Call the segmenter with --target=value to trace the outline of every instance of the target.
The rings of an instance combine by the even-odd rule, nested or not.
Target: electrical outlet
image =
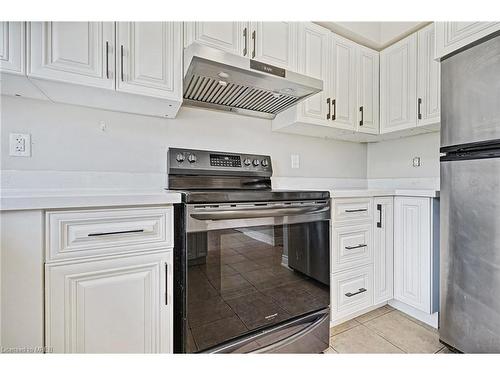
[[[300,168],[300,155],[296,154],[291,154],[291,167],[292,169],[296,169]]]
[[[421,163],[420,157],[414,157],[413,160],[413,167],[420,167]]]
[[[9,155],[12,156],[31,157],[31,138],[30,134],[10,133],[9,138]]]

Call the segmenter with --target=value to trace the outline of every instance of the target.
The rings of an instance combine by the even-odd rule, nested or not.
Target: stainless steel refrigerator
[[[441,309],[439,327],[440,340],[464,353],[500,353],[500,34],[447,58],[441,63],[442,83],[441,103],[442,107],[441,132],[441,174],[441,282]]]

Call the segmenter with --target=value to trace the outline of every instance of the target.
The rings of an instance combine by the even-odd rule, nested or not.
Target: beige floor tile
[[[398,311],[394,311],[369,321],[365,325],[374,330],[397,347],[409,353],[435,353],[443,347],[438,338],[438,334],[427,329],[407,318],[408,317]]]
[[[386,305],[371,311],[360,316],[354,319],[360,323],[364,323],[368,321],[393,311],[386,307],[388,305]]]
[[[358,325],[358,326],[331,337],[330,343],[334,350],[340,353],[404,353],[399,349],[390,343],[370,329],[363,325]]]
[[[446,346],[444,347],[437,352],[437,354],[456,354],[447,347]]]
[[[330,347],[323,352],[325,354],[339,354],[331,347]]]
[[[354,319],[353,319],[351,320],[350,320],[330,328],[330,336],[333,336],[348,330],[359,325],[359,322]]]

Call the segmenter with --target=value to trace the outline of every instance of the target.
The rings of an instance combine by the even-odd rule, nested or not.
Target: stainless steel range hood
[[[245,115],[270,119],[274,119],[277,114],[310,96],[323,90],[323,81],[290,71],[243,57],[228,53],[203,45],[192,43],[184,52],[184,105],[227,111]]]

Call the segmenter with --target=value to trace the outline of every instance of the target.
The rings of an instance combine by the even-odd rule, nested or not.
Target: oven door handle
[[[294,215],[313,214],[325,212],[329,210],[329,202],[299,207],[291,207],[284,205],[276,205],[269,208],[253,207],[236,210],[206,210],[191,213],[190,215],[193,219],[202,220],[223,220],[246,219],[256,218],[277,217],[282,217]]]

